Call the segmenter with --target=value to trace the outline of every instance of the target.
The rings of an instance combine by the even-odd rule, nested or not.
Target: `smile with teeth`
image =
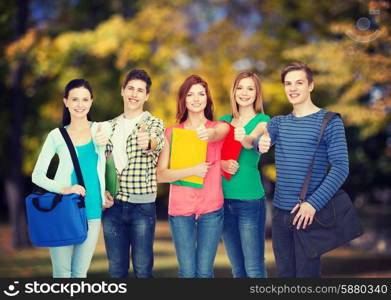
[[[300,96],[300,94],[298,93],[291,93],[289,94],[290,98],[296,98]]]
[[[80,113],[84,112],[86,110],[84,109],[74,109],[75,112]]]
[[[133,98],[129,98],[128,101],[132,103],[136,103],[139,101],[137,99]]]
[[[251,99],[248,97],[239,97],[240,100],[246,102],[244,101],[248,101]]]

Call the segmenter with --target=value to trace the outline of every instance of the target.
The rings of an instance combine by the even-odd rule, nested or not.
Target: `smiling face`
[[[306,74],[303,70],[296,70],[286,73],[284,81],[285,93],[290,103],[295,106],[301,104],[308,102],[306,101],[311,101],[310,94],[314,87],[313,81],[309,84]]]
[[[238,105],[244,107],[252,105],[255,101],[257,96],[255,84],[253,79],[249,77],[240,80],[235,90],[235,100]]]
[[[79,88],[74,88],[69,91],[68,97],[63,99],[65,106],[68,108],[71,118],[85,118],[90,110],[93,100],[89,91],[89,90],[84,87],[77,87]]]
[[[205,108],[207,104],[207,97],[205,88],[200,84],[195,84],[193,85],[192,85],[188,92],[186,96],[186,107],[189,112],[196,113],[204,111]]]
[[[147,93],[146,82],[142,80],[138,79],[134,79],[129,81],[125,87],[121,89],[121,94],[123,98],[124,106],[124,111],[135,112],[142,112],[144,103],[148,100],[149,94]]]

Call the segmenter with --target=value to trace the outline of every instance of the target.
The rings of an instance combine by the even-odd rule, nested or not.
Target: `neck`
[[[142,109],[138,110],[127,110],[125,109],[123,114],[126,119],[131,119],[136,117],[142,114],[143,112],[143,110]]]
[[[255,116],[255,111],[252,105],[250,106],[244,106],[246,107],[239,106],[239,114],[241,118],[251,118]]]
[[[90,127],[89,121],[88,121],[86,117],[82,118],[71,118],[71,121],[69,125],[68,124],[68,129],[77,131],[78,130],[83,130]]]
[[[205,114],[204,116],[204,111],[195,113],[193,112],[188,111],[188,116],[185,122],[186,123],[191,127],[196,128],[200,126],[205,123],[206,119]]]
[[[316,112],[320,110],[320,108],[313,104],[312,100],[309,97],[308,101],[302,102],[304,103],[297,104],[293,106],[293,114],[297,117],[301,117],[309,115]]]

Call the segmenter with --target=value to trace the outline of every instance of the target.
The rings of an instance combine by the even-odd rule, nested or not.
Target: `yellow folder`
[[[170,169],[181,169],[191,167],[203,162],[206,162],[207,146],[207,142],[200,140],[195,131],[186,129],[178,128],[173,128],[172,133],[171,140],[170,163]],[[171,183],[173,184],[180,185],[198,188],[202,188],[204,179],[201,177],[194,176],[190,176]]]

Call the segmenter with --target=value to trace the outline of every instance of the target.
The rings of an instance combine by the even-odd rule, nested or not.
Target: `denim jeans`
[[[153,256],[153,247],[156,219],[156,207],[155,202],[149,203],[132,203],[119,200],[114,200],[114,205],[103,212],[102,219],[106,251],[109,263],[109,270],[111,277],[120,278],[129,277],[130,252],[131,255],[134,273],[137,278],[153,278],[152,271],[154,259]]]
[[[88,232],[86,240],[83,243],[69,246],[51,247],[49,248],[50,252],[53,271],[53,278],[86,278],[93,254],[96,246],[100,231],[101,219],[92,219],[88,221]]]
[[[305,255],[304,250],[299,240],[292,223],[292,218],[290,211],[282,210],[276,207],[273,207],[272,228],[272,241],[274,254],[276,262],[277,272],[277,277],[320,277],[320,272],[321,266],[320,257],[314,258],[309,258]]]
[[[223,225],[224,211],[222,207],[220,210],[200,215],[197,220],[195,215],[187,216],[169,216],[169,223],[176,251],[176,254],[179,265],[179,277],[184,278],[210,278],[214,276],[213,272],[214,262],[219,241],[221,237]]]
[[[257,200],[246,200],[224,199],[224,219],[223,240],[225,248],[232,266],[232,273],[235,278],[243,278],[247,277],[254,278],[263,278],[267,277],[264,254],[265,236],[266,209],[265,205],[265,197]]]

